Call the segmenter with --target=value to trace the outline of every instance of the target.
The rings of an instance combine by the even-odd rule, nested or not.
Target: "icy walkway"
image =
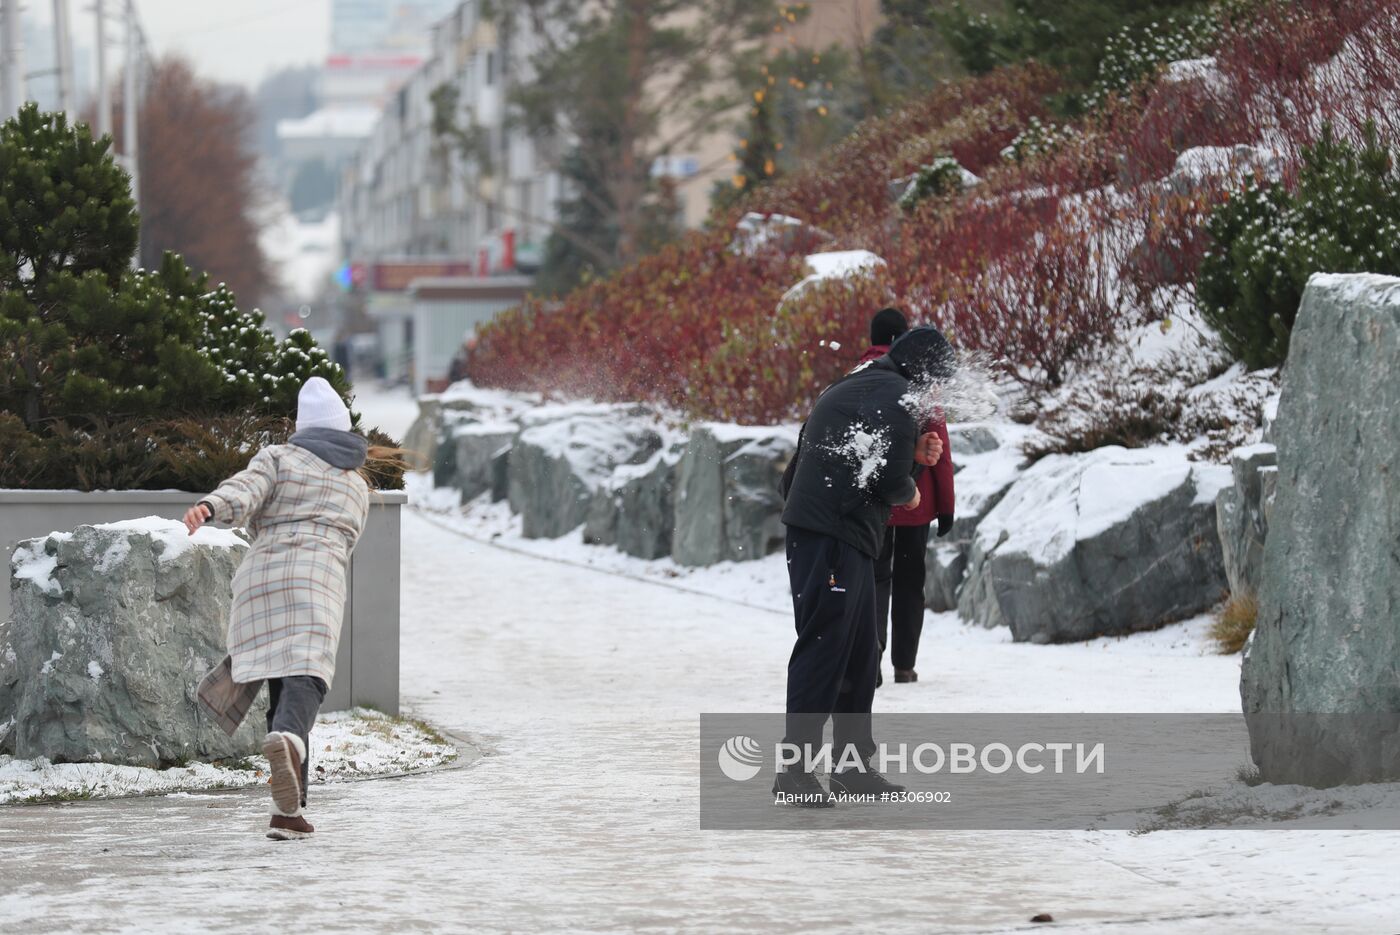
[[[474,544],[410,514],[404,526],[404,698],[415,714],[475,739],[491,754],[467,769],[315,789],[311,816],[321,830],[312,842],[277,844],[262,839],[264,800],[251,792],[0,810],[0,931],[323,931],[998,932],[1045,929],[1110,933],[1393,931],[1400,914],[1393,835],[1346,832],[1176,832],[1147,835],[1034,833],[701,833],[697,828],[696,729],[701,710],[776,710],[791,626],[784,616]],[[924,652],[924,682],[882,690],[878,705],[928,710],[1110,709],[1219,709],[1234,701],[1235,662],[1151,649],[1106,658],[1098,651],[1014,646],[971,640],[935,627]],[[1039,911],[1055,915],[1055,927],[1027,923]]]

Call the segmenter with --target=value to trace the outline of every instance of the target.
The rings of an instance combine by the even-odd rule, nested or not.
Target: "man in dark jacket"
[[[937,433],[921,433],[918,395],[951,370],[951,347],[935,328],[915,328],[899,338],[884,357],[858,368],[828,388],[819,398],[803,430],[795,462],[784,488],[787,555],[798,636],[788,666],[786,744],[803,753],[803,760],[778,772],[773,794],[803,805],[832,805],[815,776],[805,767],[808,754],[819,750],[826,718],[835,720],[831,793],[872,794],[901,791],[867,765],[875,751],[870,718],[879,654],[875,614],[874,566],[893,506],[918,507],[920,497],[915,479],[920,465],[936,464],[943,450]]]
[[[889,645],[896,683],[918,681],[915,667],[925,608],[926,556],[931,524],[937,519],[939,538],[950,534],[954,519],[954,471],[946,425],[940,414],[934,414],[922,431],[938,433],[944,449],[941,458],[930,469],[920,472],[916,480],[921,495],[918,509],[896,508],[892,511],[880,554],[876,558],[876,609],[881,657]],[[870,323],[870,346],[859,362],[867,363],[885,355],[894,341],[909,329],[903,312],[891,307],[878,311]],[[877,668],[876,687],[883,682]]]

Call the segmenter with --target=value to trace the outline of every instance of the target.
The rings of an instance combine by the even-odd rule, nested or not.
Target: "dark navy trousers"
[[[788,665],[785,739],[790,744],[810,746],[814,752],[819,748],[827,718],[833,718],[833,762],[839,762],[847,746],[854,746],[863,763],[875,752],[870,718],[880,653],[877,631],[874,559],[852,546],[833,537],[790,526],[787,530],[787,554],[797,637]]]

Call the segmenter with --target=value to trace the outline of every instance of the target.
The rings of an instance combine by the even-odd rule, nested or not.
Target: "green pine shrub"
[[[156,270],[130,270],[140,230],[127,175],[112,159],[109,138],[94,139],[85,125],[68,126],[64,113],[42,113],[32,103],[0,126],[0,345],[0,487],[92,489],[174,487],[202,492],[243,465],[270,436],[262,423],[294,415],[298,388],[309,376],[322,375],[348,399],[349,386],[342,372],[303,330],[278,343],[263,327],[262,313],[239,311],[232,294],[169,253]]]
[[[1379,142],[1371,125],[1360,148],[1338,139],[1325,127],[1318,141],[1305,149],[1296,188],[1253,178],[1213,212],[1206,226],[1211,245],[1200,266],[1196,286],[1196,301],[1203,317],[1218,332],[1227,351],[1253,369],[1279,365],[1285,360],[1291,331],[1307,281],[1315,272],[1400,274],[1400,179],[1395,175],[1393,153]]]

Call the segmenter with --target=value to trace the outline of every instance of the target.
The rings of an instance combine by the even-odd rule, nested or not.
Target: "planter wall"
[[[373,491],[366,528],[352,556],[348,597],[338,652],[335,682],[322,708],[335,711],[358,705],[371,706],[390,714],[399,713],[400,510],[408,499],[402,491]],[[180,491],[136,491],[0,490],[0,542],[6,567],[18,541],[86,524],[109,523],[155,515],[178,519],[198,495]],[[8,621],[12,612],[9,587],[0,589],[0,620]]]

